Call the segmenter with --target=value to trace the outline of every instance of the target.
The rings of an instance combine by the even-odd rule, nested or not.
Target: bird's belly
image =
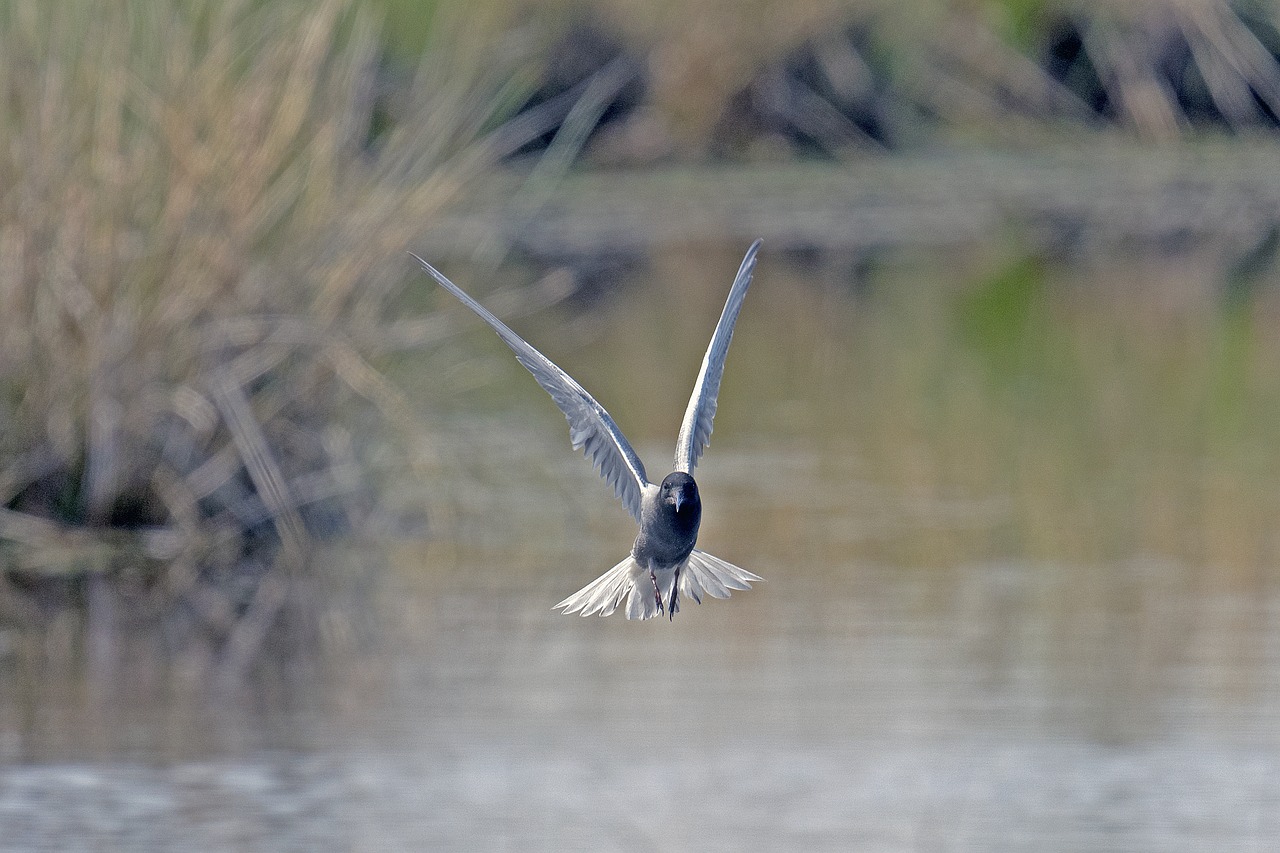
[[[679,541],[661,540],[641,535],[636,539],[631,555],[643,566],[657,568],[670,568],[687,560],[694,547],[696,537],[683,538]]]

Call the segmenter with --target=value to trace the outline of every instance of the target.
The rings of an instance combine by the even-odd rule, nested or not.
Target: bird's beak
[[[683,497],[683,492],[677,491],[674,495],[674,503],[675,511],[678,513],[684,500]]]

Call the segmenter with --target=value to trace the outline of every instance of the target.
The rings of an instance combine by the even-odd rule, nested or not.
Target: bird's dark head
[[[672,506],[675,513],[681,516],[692,514],[696,517],[700,515],[700,499],[697,485],[692,476],[684,472],[673,472],[665,477],[660,486],[660,502],[664,505]]]

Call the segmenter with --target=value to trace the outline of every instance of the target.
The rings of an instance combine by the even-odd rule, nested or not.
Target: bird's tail
[[[625,613],[628,619],[647,619],[660,614],[653,583],[648,572],[629,554],[624,560],[579,591],[554,606],[563,609],[565,614],[580,612],[583,617],[593,615],[608,616],[615,612],[625,597],[627,601]]]
[[[764,579],[753,573],[700,550],[694,548],[679,576],[679,592],[701,605],[703,592],[715,598],[728,598],[733,590],[749,590],[751,582],[760,582]]]
[[[661,614],[651,574],[630,555],[624,560],[579,591],[557,604],[554,608],[562,608],[565,614],[581,613],[583,617],[593,615],[610,616],[626,600],[626,618],[644,620]],[[750,582],[764,580],[754,574],[704,552],[694,549],[679,574],[679,592],[700,604],[704,593],[716,598],[728,598],[731,590],[750,590]],[[674,597],[675,573],[671,568],[659,572],[656,579],[665,607],[679,609]]]

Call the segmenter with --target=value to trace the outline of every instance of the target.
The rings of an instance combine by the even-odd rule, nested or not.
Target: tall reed
[[[406,402],[373,361],[438,331],[436,319],[390,311],[411,274],[403,252],[502,150],[501,115],[518,89],[518,54],[450,3],[436,6],[423,61],[410,82],[391,93],[380,75],[378,24],[363,4],[350,0],[266,3],[232,0],[51,5],[13,0],[0,5],[0,571],[38,589],[47,578],[132,577],[159,611],[180,607],[247,661],[303,572],[314,533],[352,527],[360,511],[362,427],[350,414],[371,410],[408,425]],[[11,583],[0,587],[0,619],[31,612]]]

